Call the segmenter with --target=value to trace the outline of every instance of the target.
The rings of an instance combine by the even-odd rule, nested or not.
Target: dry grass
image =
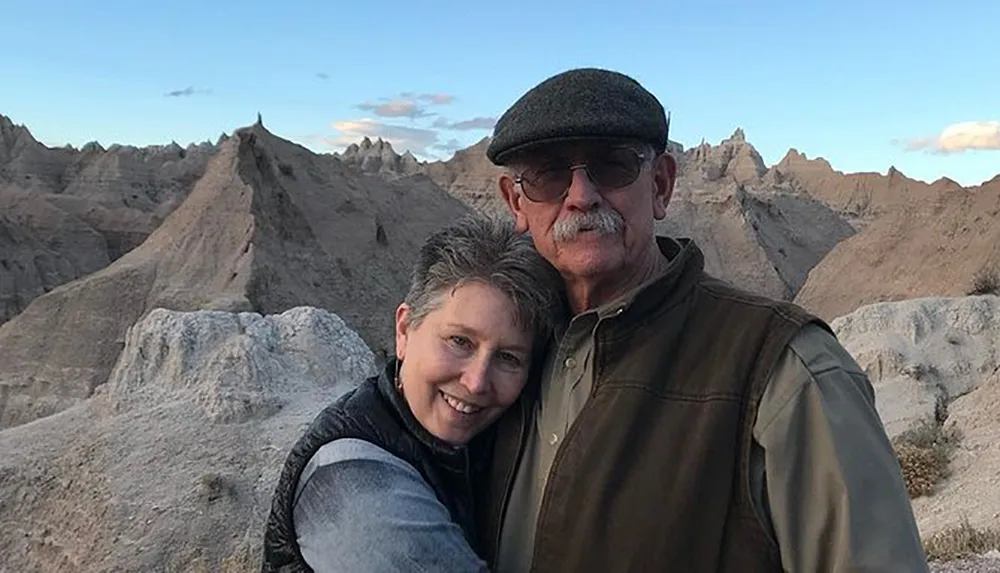
[[[1000,550],[1000,528],[995,526],[983,529],[977,529],[971,526],[966,519],[961,524],[941,531],[923,542],[925,552],[928,560],[949,561],[983,554],[992,550]]]
[[[956,428],[947,428],[932,422],[925,423],[901,434],[893,440],[893,445],[902,470],[903,476],[911,499],[931,494],[938,483],[949,475],[949,461],[961,435]]]
[[[977,272],[973,279],[972,288],[966,293],[969,295],[1000,295],[1000,273],[995,269],[984,268]]]

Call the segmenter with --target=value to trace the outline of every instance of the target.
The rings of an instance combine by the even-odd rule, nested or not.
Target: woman
[[[275,492],[264,540],[264,571],[487,571],[477,553],[473,522],[470,442],[519,398],[551,329],[550,313],[562,306],[560,279],[553,268],[536,252],[528,236],[519,236],[510,223],[470,216],[432,235],[422,248],[408,294],[396,312],[396,355],[377,378],[372,377],[325,409],[291,450]]]

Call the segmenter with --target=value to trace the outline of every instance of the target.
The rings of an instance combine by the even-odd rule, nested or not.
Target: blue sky
[[[254,122],[259,110],[270,131],[319,151],[337,150],[366,134],[386,136],[398,150],[409,148],[423,158],[447,158],[456,146],[467,146],[490,134],[489,123],[524,91],[551,74],[576,66],[610,67],[634,76],[659,97],[672,114],[672,138],[690,148],[704,139],[715,144],[741,126],[769,165],[780,160],[789,148],[825,158],[838,170],[884,172],[892,165],[912,177],[931,181],[945,175],[965,184],[978,184],[1000,172],[1000,122],[1000,95],[999,1],[991,0],[938,1],[746,2],[731,0],[605,2],[514,0],[503,2],[290,1],[284,2],[175,0],[168,2],[5,0],[0,38],[0,113],[27,127],[47,145],[186,143],[209,140]],[[984,122],[957,135],[946,128],[967,122]]]

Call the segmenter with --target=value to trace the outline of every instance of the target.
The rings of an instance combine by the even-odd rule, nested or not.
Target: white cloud
[[[338,151],[352,143],[357,143],[365,137],[372,139],[380,138],[390,143],[397,152],[407,149],[416,155],[429,155],[430,149],[439,143],[436,130],[387,124],[366,117],[364,119],[333,122],[331,126],[339,134],[334,137],[326,137],[322,140],[324,145]]]
[[[941,154],[959,153],[972,150],[1000,150],[1000,121],[972,121],[953,124],[945,128],[938,136],[915,138],[905,142],[906,150],[926,150]]]

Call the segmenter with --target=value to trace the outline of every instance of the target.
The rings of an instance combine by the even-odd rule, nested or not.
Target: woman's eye
[[[451,343],[457,346],[464,348],[471,346],[471,341],[467,337],[461,336],[451,336],[450,339]]]
[[[503,362],[509,366],[513,366],[518,367],[521,365],[521,361],[518,356],[510,353],[501,353],[500,357]]]

